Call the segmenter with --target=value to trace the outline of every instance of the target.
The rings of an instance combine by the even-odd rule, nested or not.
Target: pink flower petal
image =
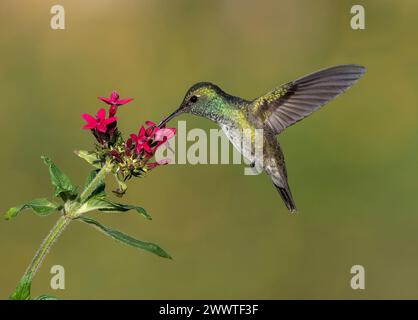
[[[109,118],[104,120],[103,123],[106,124],[106,125],[114,122],[117,121],[117,117],[111,117]]]
[[[155,152],[162,144],[163,144],[167,142],[167,137],[164,136],[161,140],[155,140],[158,141],[154,149]]]
[[[104,97],[99,97],[97,98],[108,104],[112,104],[112,103],[111,99]]]
[[[156,127],[150,126],[152,127],[148,127],[146,130],[146,134],[148,137],[152,137],[159,129]]]
[[[110,98],[110,99],[112,102],[116,102],[119,98],[119,94],[115,91],[112,91]]]
[[[143,145],[141,144],[137,144],[135,149],[137,154],[139,154],[142,149],[143,149]]]
[[[142,144],[142,145],[145,151],[149,153],[153,153],[152,150],[148,144],[149,143],[146,143]]]
[[[171,139],[175,134],[175,130],[166,128],[163,128],[158,131],[155,136],[155,140],[159,141],[163,140],[164,137],[168,138],[166,139]]]
[[[98,111],[97,115],[98,119],[100,119],[102,121],[104,120],[106,116],[106,112],[104,108],[102,108]]]
[[[128,103],[132,101],[134,99],[132,98],[127,98],[125,99],[117,100],[116,103],[118,105],[123,105]]]
[[[106,133],[107,129],[107,126],[103,123],[101,123],[97,125],[97,129],[99,132]]]
[[[85,114],[87,113],[83,114],[82,115],[83,119],[89,123],[89,124],[94,123],[94,124],[96,123],[96,119],[92,116],[89,114]]]
[[[83,126],[82,129],[89,130],[93,129],[97,126],[94,124],[87,124]]]
[[[153,126],[157,125],[153,122],[148,120],[145,122],[147,126]]]

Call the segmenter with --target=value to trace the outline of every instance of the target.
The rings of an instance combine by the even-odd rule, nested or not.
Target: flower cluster
[[[96,150],[91,152],[80,152],[77,154],[93,164],[102,164],[110,160],[113,164],[114,172],[119,184],[118,194],[123,194],[126,190],[124,182],[132,177],[141,177],[149,170],[161,165],[169,163],[167,159],[156,161],[152,160],[158,148],[167,143],[169,139],[173,138],[177,130],[173,128],[158,127],[153,121],[146,121],[140,128],[137,134],[130,134],[128,139],[125,141],[117,127],[118,118],[116,116],[119,107],[132,101],[132,98],[120,99],[119,94],[114,90],[109,97],[99,97],[99,99],[109,105],[108,115],[105,109],[101,108],[95,117],[89,114],[81,114],[86,123],[82,129],[90,130],[97,140]]]

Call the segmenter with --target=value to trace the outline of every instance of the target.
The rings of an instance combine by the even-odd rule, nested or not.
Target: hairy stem
[[[31,281],[32,280],[50,249],[53,244],[68,225],[71,219],[65,216],[61,216],[56,223],[42,243],[35,255],[31,263],[27,269],[24,276],[29,275]]]
[[[99,172],[97,174],[94,179],[90,182],[82,192],[80,195],[79,200],[80,198],[80,203],[83,204],[98,186],[104,179],[107,174],[111,172],[111,166],[110,162],[106,162]]]
[[[81,193],[77,205],[70,205],[67,212],[62,215],[50,231],[47,237],[43,241],[40,246],[22,278],[30,282],[31,282],[47,254],[54,243],[72,220],[78,217],[77,212],[79,205],[84,203],[105,178],[106,175],[111,172],[111,164],[107,161],[105,164],[97,174],[93,180],[89,183]],[[17,288],[15,292],[16,294]]]

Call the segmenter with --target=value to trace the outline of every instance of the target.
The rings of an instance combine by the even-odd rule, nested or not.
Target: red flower
[[[96,117],[91,116],[90,114],[82,114],[82,116],[87,123],[83,128],[84,129],[91,129],[89,130],[95,129],[100,132],[105,133],[107,132],[107,125],[116,121],[117,121],[117,117],[110,117],[106,120],[106,112],[104,108],[101,108],[98,112]]]
[[[159,142],[163,141],[164,143],[167,139],[168,140],[175,136],[176,130],[175,128],[161,128],[156,127],[155,137],[154,140]],[[160,142],[159,146],[161,144]]]
[[[136,145],[135,149],[137,154],[138,154],[143,150],[144,150],[150,154],[152,154],[152,151],[148,143],[151,137],[147,134],[147,130],[145,130],[144,126],[141,126],[140,131],[139,129],[138,135],[132,134],[130,136],[132,140],[132,142]]]
[[[176,132],[174,128],[161,128],[157,127],[155,123],[150,121],[146,121],[147,129],[142,125],[137,135],[132,133],[128,142],[126,146],[126,153],[131,149],[132,144],[135,144],[135,150],[138,155],[143,149],[145,152],[145,156],[150,159],[155,153],[158,147],[174,136]]]
[[[113,91],[110,96],[110,98],[102,97],[98,97],[98,98],[106,103],[111,106],[109,110],[109,114],[110,116],[114,116],[116,114],[117,108],[118,106],[126,104],[133,100],[133,98],[119,99],[119,94],[115,91]]]

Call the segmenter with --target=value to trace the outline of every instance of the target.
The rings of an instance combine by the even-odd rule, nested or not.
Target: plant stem
[[[107,161],[91,182],[86,187],[80,195],[79,197],[81,205],[82,204],[83,204],[98,186],[104,179],[107,174],[110,173],[111,169],[111,165],[109,161]]]
[[[61,216],[56,223],[42,243],[35,255],[31,263],[27,269],[24,276],[29,276],[30,281],[32,280],[50,249],[53,244],[68,225],[71,219],[65,216]]]
[[[40,246],[22,278],[30,282],[31,282],[47,254],[54,243],[72,220],[78,217],[77,210],[80,205],[84,203],[105,178],[106,175],[111,172],[112,165],[107,161],[94,178],[85,188],[80,194],[78,202],[68,207],[68,211],[63,214],[58,220]]]

